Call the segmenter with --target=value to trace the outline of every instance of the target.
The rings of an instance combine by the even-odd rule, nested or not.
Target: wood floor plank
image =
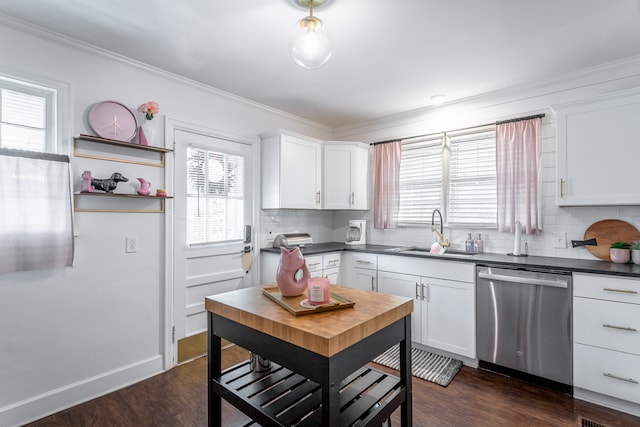
[[[413,418],[415,427],[506,426],[556,426],[576,427],[580,416],[608,427],[627,426],[640,426],[640,418],[575,399],[568,395],[529,384],[520,380],[497,374],[464,366],[447,388],[417,378],[413,378]],[[176,367],[144,381],[57,413],[28,425],[30,427],[90,427],[135,426],[199,427],[207,425],[207,390],[206,383],[207,367],[206,356]],[[223,406],[223,426],[228,427],[242,426],[248,423],[247,417],[225,402]],[[223,350],[223,363],[225,368],[236,364],[248,358],[248,352],[235,346]],[[392,415],[392,426],[400,426],[399,410]],[[393,373],[397,372],[376,364],[377,369]]]

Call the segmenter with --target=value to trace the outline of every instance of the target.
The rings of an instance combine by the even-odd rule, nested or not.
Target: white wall
[[[495,121],[541,113],[547,114],[543,120],[542,189],[542,234],[523,236],[522,241],[527,243],[531,255],[574,258],[595,259],[585,247],[571,248],[571,240],[583,240],[585,231],[592,223],[604,219],[620,219],[631,223],[640,229],[640,206],[556,207],[556,120],[551,107],[558,104],[594,97],[599,95],[632,88],[640,87],[640,58],[631,58],[591,69],[489,94],[443,106],[405,113],[356,126],[336,130],[333,137],[338,140],[357,140],[369,143],[389,139],[449,131],[496,122]],[[277,232],[298,231],[311,232],[314,242],[345,241],[348,219],[367,219],[367,243],[405,246],[429,246],[436,238],[429,228],[405,227],[393,230],[373,230],[373,215],[371,211],[262,211],[262,246],[269,246],[264,237],[269,229]],[[482,233],[486,252],[504,253],[513,252],[513,234],[484,229],[445,228],[445,234],[455,248],[462,249],[468,233]],[[563,249],[553,248],[552,232],[566,233],[567,247]],[[626,154],[611,152],[612,157]],[[370,189],[374,188],[370,174]]]
[[[75,213],[76,240],[74,268],[63,271],[22,273],[0,276],[0,426],[19,425],[157,373],[164,369],[165,337],[170,324],[165,317],[165,287],[172,285],[164,280],[165,250],[165,216],[161,214],[129,213]],[[20,26],[12,21],[0,21],[0,38],[2,45],[0,72],[20,78],[61,82],[70,88],[70,117],[65,118],[67,143],[76,134],[91,133],[86,124],[86,112],[94,103],[105,100],[116,100],[134,109],[143,102],[154,100],[160,104],[160,119],[166,117],[233,134],[253,136],[279,127],[325,139],[332,137],[326,128],[144,66],[133,62]],[[163,178],[163,174],[136,166],[76,158],[71,158],[75,179],[87,168],[96,178],[119,169],[129,178],[149,177],[151,181]],[[124,236],[137,236],[139,249],[137,254],[124,254]],[[154,182],[154,188],[162,186],[160,182]]]
[[[527,242],[531,255],[595,259],[585,247],[571,248],[571,240],[583,240],[585,230],[594,222],[604,219],[620,219],[631,223],[640,229],[640,206],[556,207],[556,120],[551,107],[555,105],[640,86],[640,58],[634,58],[592,69],[490,94],[439,108],[429,108],[392,117],[359,126],[337,130],[335,137],[339,139],[372,142],[402,137],[448,131],[490,123],[500,120],[540,113],[547,114],[543,120],[542,189],[543,232],[538,235],[523,236],[522,242]],[[347,219],[368,219],[368,243],[396,245],[413,245],[429,247],[436,238],[428,228],[402,228],[395,230],[375,230],[372,225],[373,213],[343,212],[335,213],[331,223],[336,225],[332,240],[340,241],[345,238]],[[473,234],[482,233],[486,251],[499,253],[513,252],[513,234],[480,229],[445,228],[445,233],[455,248],[463,249],[469,231]],[[553,247],[552,232],[567,233],[567,248],[561,249]],[[608,173],[598,170],[597,165],[593,165],[595,173]],[[611,156],[623,156],[626,154],[612,152]]]

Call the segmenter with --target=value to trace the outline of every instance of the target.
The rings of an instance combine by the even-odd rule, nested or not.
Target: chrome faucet
[[[443,230],[443,218],[441,213],[439,209],[435,209],[432,214],[432,222],[431,227],[432,231],[436,233],[439,237],[439,242],[440,246],[445,247],[449,247],[450,245],[449,240],[444,237]],[[440,220],[440,230],[439,233],[435,226],[435,214],[438,213]]]

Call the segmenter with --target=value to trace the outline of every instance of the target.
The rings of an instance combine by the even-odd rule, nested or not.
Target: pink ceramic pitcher
[[[282,295],[287,297],[298,296],[302,294],[305,290],[310,276],[310,272],[307,266],[304,258],[298,247],[290,249],[281,246],[281,258],[276,273],[276,282]],[[303,276],[299,277],[301,272]]]

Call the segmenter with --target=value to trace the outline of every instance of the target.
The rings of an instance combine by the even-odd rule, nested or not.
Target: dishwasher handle
[[[483,272],[478,272],[478,277],[483,279],[524,284],[546,286],[561,288],[568,288],[568,280],[548,280],[536,278],[527,277],[523,277],[515,275],[508,275],[491,273]]]

